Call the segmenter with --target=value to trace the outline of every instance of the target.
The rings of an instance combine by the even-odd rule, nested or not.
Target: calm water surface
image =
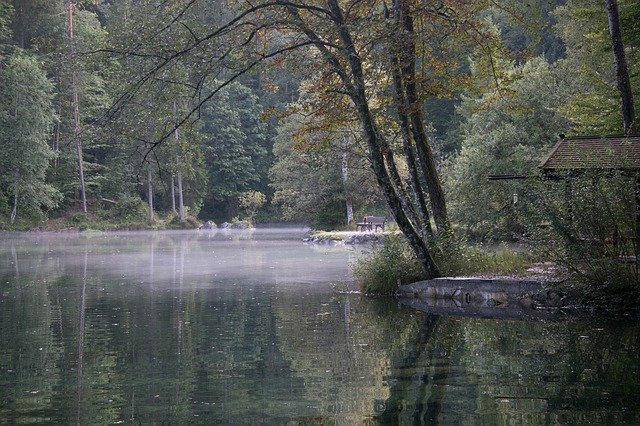
[[[259,230],[254,232],[78,234],[0,234],[0,423],[101,424],[377,424],[640,424],[640,328],[632,321],[607,322],[603,320],[511,321],[429,315],[400,306],[391,299],[370,299],[354,294],[349,265],[359,254],[347,247],[308,246],[300,242],[302,230]]]

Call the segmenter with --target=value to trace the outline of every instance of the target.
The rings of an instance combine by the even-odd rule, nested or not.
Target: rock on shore
[[[351,232],[337,231],[335,232],[316,232],[303,239],[303,242],[312,244],[331,245],[360,245],[378,243],[385,239],[386,233],[362,232]]]

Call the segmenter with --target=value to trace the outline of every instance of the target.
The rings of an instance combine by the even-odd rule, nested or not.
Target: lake
[[[288,424],[292,425],[373,424],[640,424],[640,328],[635,321],[567,318],[554,321],[509,321],[422,313],[387,298],[366,298],[356,293],[349,265],[362,254],[350,247],[304,245],[302,229],[260,229],[247,231],[57,234],[37,233],[0,235],[0,423],[107,424]]]

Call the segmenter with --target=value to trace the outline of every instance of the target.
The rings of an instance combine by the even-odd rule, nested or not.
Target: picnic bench
[[[362,222],[356,224],[356,231],[365,231],[363,230],[376,231],[376,233],[379,227],[384,232],[386,221],[386,217],[369,216],[365,216]]]

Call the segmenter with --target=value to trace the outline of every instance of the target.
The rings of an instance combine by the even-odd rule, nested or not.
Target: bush
[[[387,295],[395,293],[399,284],[406,284],[424,279],[424,273],[420,264],[415,255],[403,236],[397,235],[388,235],[380,245],[374,247],[372,255],[365,259],[358,260],[353,266],[353,271],[362,292],[366,294]]]
[[[145,221],[148,213],[147,206],[138,196],[122,196],[118,201],[114,209],[118,218],[129,221]]]
[[[247,220],[251,222],[254,222],[257,210],[263,206],[266,201],[266,197],[263,193],[256,191],[246,191],[241,194],[239,199],[239,203],[240,207],[243,211]]]
[[[480,275],[485,274],[500,275],[523,274],[532,261],[532,257],[529,253],[520,251],[504,245],[498,247],[468,246],[457,239],[446,238],[433,245],[431,249],[442,276],[473,275]],[[399,284],[406,284],[424,279],[424,273],[418,260],[404,237],[397,235],[389,235],[382,244],[374,248],[372,255],[368,258],[357,261],[352,268],[360,288],[365,294],[388,295],[395,293]]]
[[[527,268],[532,262],[532,255],[528,252],[518,250],[505,244],[499,246],[469,245],[459,239],[445,244],[440,244],[438,249],[434,250],[436,261],[443,276],[472,275],[519,275],[525,273]]]
[[[540,210],[547,222],[545,226],[532,227],[528,236],[544,257],[551,259],[571,273],[572,281],[584,287],[585,293],[596,294],[616,294],[622,291],[640,291],[639,285],[640,277],[634,267],[635,253],[635,196],[633,179],[623,174],[607,174],[594,173],[571,177],[571,181],[549,182],[543,196]]]
[[[75,225],[86,225],[88,221],[88,216],[84,213],[77,213],[72,215],[69,219],[70,223],[74,224]]]

